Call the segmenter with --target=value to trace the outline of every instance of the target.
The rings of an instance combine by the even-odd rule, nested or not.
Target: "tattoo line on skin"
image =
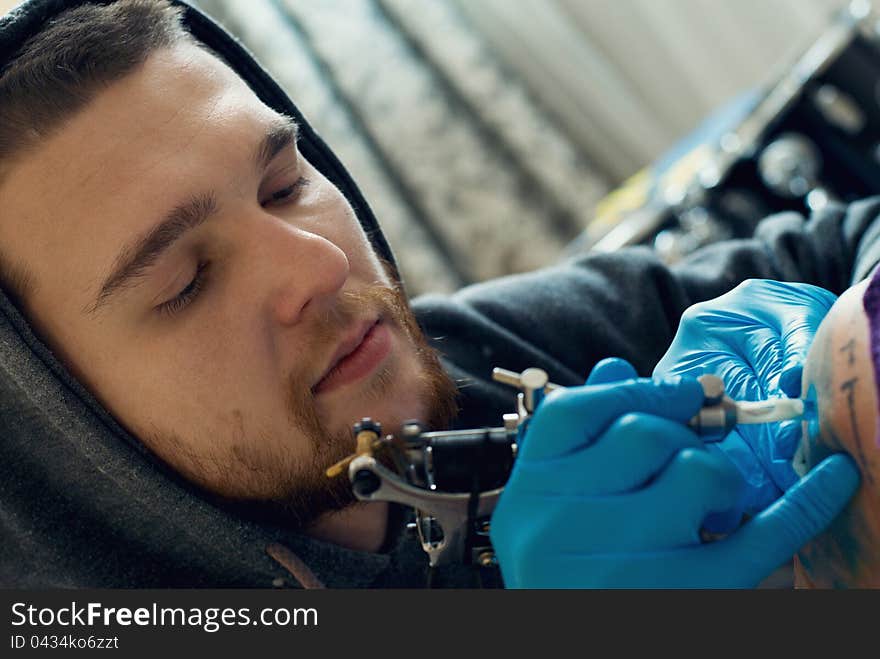
[[[850,423],[858,454],[858,460],[862,467],[862,471],[867,477],[873,485],[874,481],[873,476],[868,468],[868,464],[866,458],[862,445],[861,437],[859,431],[855,407],[855,389],[859,379],[858,377],[854,377],[840,384],[840,390],[846,392]]]
[[[855,340],[856,339],[852,338],[840,348],[840,352],[848,352],[848,363],[851,367],[855,362]]]

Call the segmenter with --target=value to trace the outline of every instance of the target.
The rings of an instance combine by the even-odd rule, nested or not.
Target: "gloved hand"
[[[799,547],[831,522],[858,486],[858,472],[849,457],[835,454],[819,465],[778,502],[722,541],[703,544],[698,533],[708,512],[724,510],[738,501],[745,483],[726,457],[706,451],[698,437],[682,424],[700,408],[702,391],[693,379],[665,382],[637,379],[608,383],[635,375],[633,368],[617,360],[597,366],[586,385],[553,393],[544,400],[532,418],[507,484],[491,519],[490,534],[507,588],[710,587],[751,587],[792,556]]]
[[[685,312],[672,345],[652,374],[660,379],[674,375],[697,377],[704,373],[712,373],[723,378],[728,395],[737,400],[761,400],[774,397],[800,397],[802,364],[819,325],[837,298],[831,293],[816,286],[763,280],[748,280],[721,297],[695,305]],[[801,433],[799,420],[780,423],[740,426],[718,445],[710,446],[709,451],[723,451],[736,465],[749,485],[739,507],[741,512],[753,513],[763,509],[798,480],[791,464]],[[715,519],[708,524],[715,530],[728,530],[740,515],[735,515],[725,520]]]

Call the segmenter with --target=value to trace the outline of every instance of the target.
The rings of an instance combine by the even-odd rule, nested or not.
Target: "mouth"
[[[313,395],[319,396],[364,378],[375,370],[391,350],[391,334],[389,328],[381,317],[361,324],[343,339],[330,361],[325,373],[312,388]]]

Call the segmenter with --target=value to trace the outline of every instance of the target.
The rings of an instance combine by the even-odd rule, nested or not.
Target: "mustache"
[[[373,284],[357,290],[339,291],[333,305],[321,314],[316,316],[308,344],[303,351],[304,355],[324,356],[332,353],[341,337],[357,320],[377,314],[384,320],[403,329],[412,340],[420,337],[420,331],[408,311],[409,307],[399,287],[382,284]],[[291,373],[288,384],[288,412],[292,422],[301,426],[313,436],[325,436],[327,432],[318,416],[312,384],[320,379],[326,365],[316,359],[309,363],[302,363]]]
[[[305,470],[303,478],[296,488],[280,498],[268,503],[268,510],[278,509],[299,527],[306,526],[324,512],[342,509],[356,501],[347,478],[343,476],[328,480],[323,473],[327,467],[350,454],[354,449],[354,438],[347,430],[335,431],[325,426],[318,414],[315,397],[310,384],[317,378],[323,365],[305,367],[299,375],[292,375],[289,383],[288,412],[292,425],[299,427],[306,437],[312,438],[314,452],[311,466]],[[329,354],[335,347],[341,335],[358,319],[377,313],[385,320],[402,328],[421,355],[427,347],[401,288],[375,283],[360,290],[340,292],[333,307],[317,319],[307,354]],[[378,384],[379,396],[384,385]]]
[[[413,330],[407,312],[407,307],[398,289],[382,284],[371,284],[359,290],[342,291],[338,293],[334,304],[315,318],[309,335],[308,344],[303,351],[304,355],[326,356],[334,351],[342,335],[351,329],[354,323],[376,315],[401,327],[409,333]],[[300,383],[317,381],[323,374],[324,363],[303,363],[294,375]]]

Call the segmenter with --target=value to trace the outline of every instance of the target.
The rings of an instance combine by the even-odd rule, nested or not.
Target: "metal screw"
[[[525,384],[523,379],[524,375],[529,380],[534,377],[542,378],[541,372],[545,378],[547,373],[540,369],[534,368],[526,369],[522,374],[495,366],[492,373],[493,380],[518,388],[522,388]],[[538,385],[543,387],[544,393],[549,393],[561,386],[545,380],[545,385]]]
[[[703,390],[705,400],[704,404],[708,406],[717,404],[721,402],[725,394],[725,388],[723,380],[718,376],[710,374],[704,374],[697,378]]]
[[[478,562],[480,566],[485,567],[489,567],[495,565],[497,561],[495,554],[491,551],[483,551],[478,556]]]
[[[502,416],[505,430],[512,431],[517,430],[519,424],[520,418],[518,414],[514,413],[507,413]]]

